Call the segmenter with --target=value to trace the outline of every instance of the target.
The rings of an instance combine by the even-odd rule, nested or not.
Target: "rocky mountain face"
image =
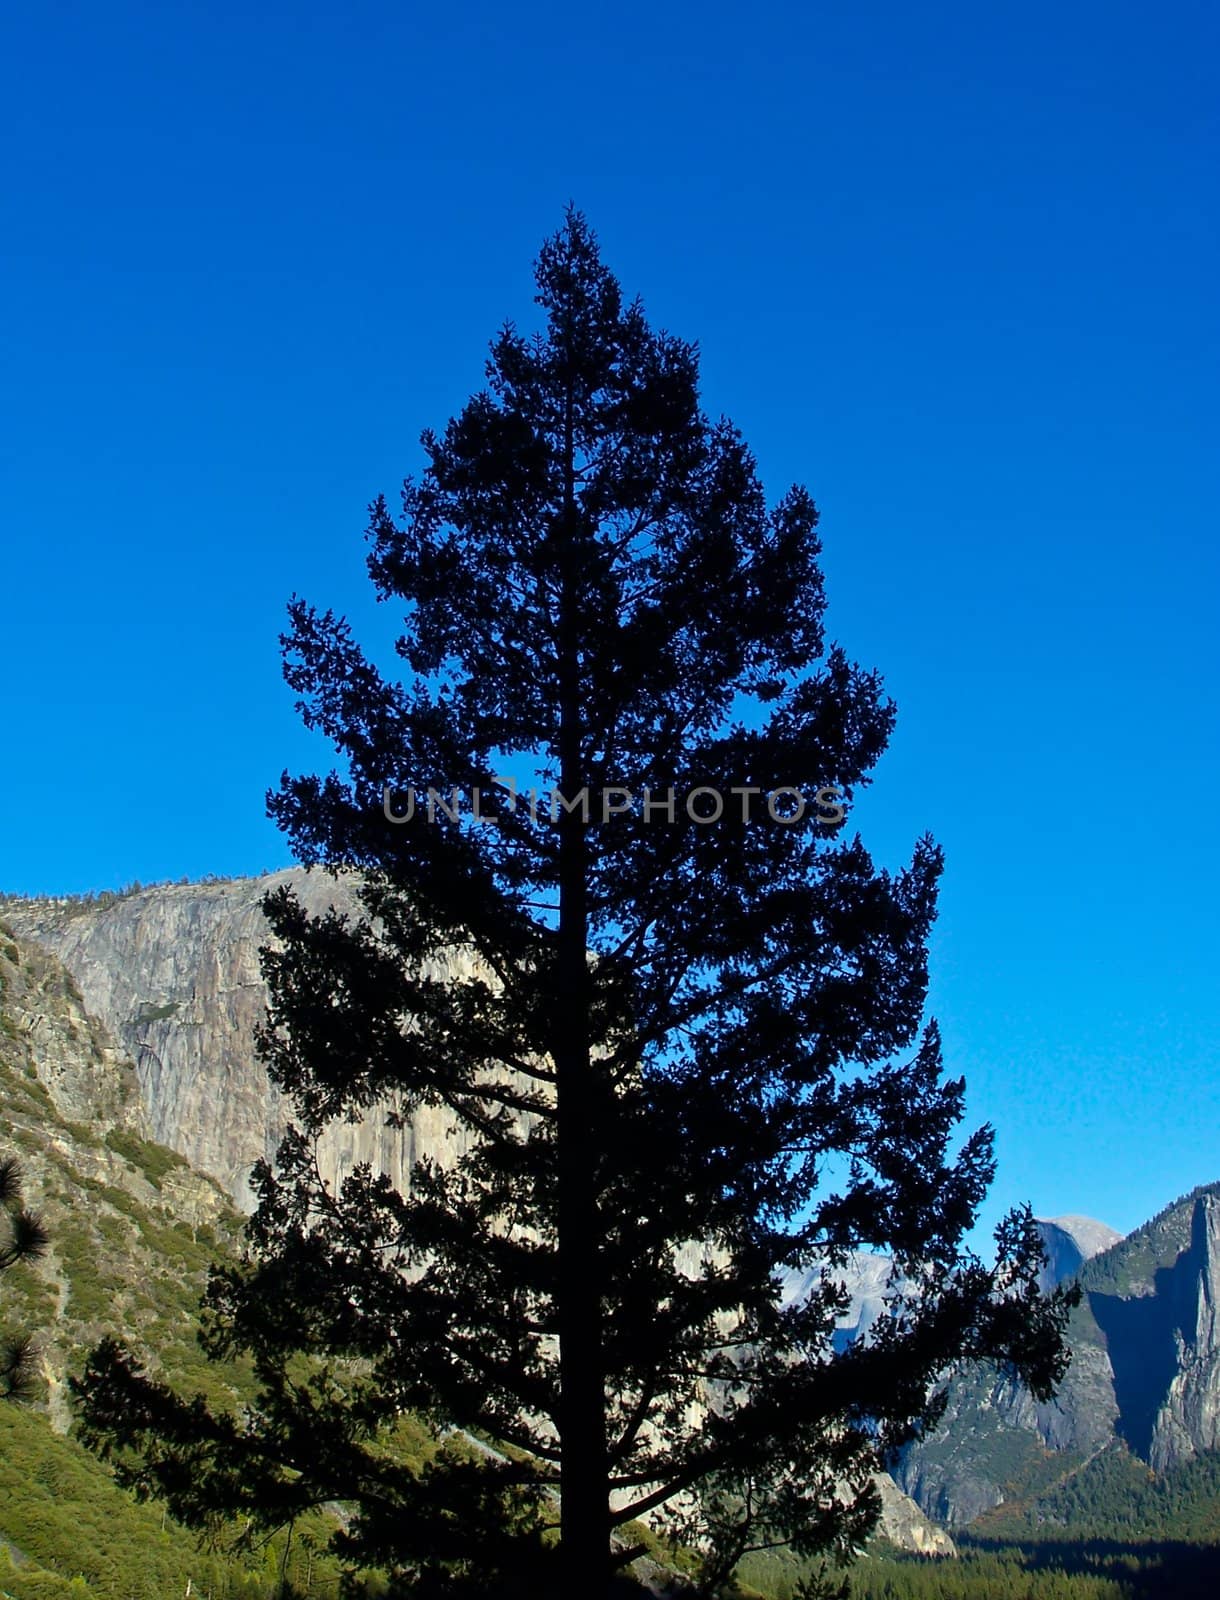
[[[898,1549],[924,1556],[943,1557],[956,1556],[957,1549],[950,1535],[927,1516],[912,1498],[900,1490],[890,1474],[880,1474],[874,1480],[881,1497],[882,1511],[878,1529],[880,1536]]]
[[[1116,1248],[1088,1264],[1078,1277],[1086,1297],[1081,1312],[1081,1337],[1104,1343],[1113,1375],[1118,1433],[1132,1451],[1160,1473],[1220,1444],[1220,1328],[1215,1310],[1220,1293],[1220,1186],[1211,1184],[1174,1203]]]
[[[5,1272],[0,1289],[0,1319],[8,1332],[30,1332],[36,1338],[48,1417],[61,1432],[69,1425],[64,1375],[103,1333],[122,1334],[154,1360],[184,1345],[184,1320],[193,1317],[209,1262],[225,1239],[236,1241],[240,1217],[218,1185],[151,1140],[133,1066],[86,1007],[70,974],[47,951],[17,938],[0,922],[0,1153],[18,1156],[24,1203],[43,1218],[51,1239],[43,1259],[19,1263]],[[184,1360],[193,1373],[205,1365],[191,1338]]]
[[[30,1199],[48,1210],[48,1220],[70,1259],[52,1257],[48,1272],[87,1277],[91,1287],[63,1300],[108,1313],[91,1321],[61,1321],[52,1340],[56,1359],[46,1366],[61,1427],[68,1423],[62,1382],[68,1348],[80,1352],[104,1331],[139,1335],[139,1282],[166,1279],[143,1241],[162,1241],[187,1267],[167,1280],[180,1316],[197,1301],[207,1259],[196,1234],[203,1224],[205,1243],[234,1235],[235,1214],[227,1202],[250,1209],[249,1169],[258,1158],[273,1158],[291,1107],[268,1082],[253,1042],[267,1002],[257,952],[270,939],[260,905],[267,892],[287,882],[310,913],[360,911],[350,886],[323,873],[295,869],[260,879],[160,886],[89,900],[0,900],[4,950],[10,951],[4,1024],[22,1047],[0,1104],[28,1163]],[[425,1107],[401,1131],[386,1127],[378,1114],[330,1130],[319,1152],[323,1173],[333,1183],[366,1160],[406,1192],[415,1160],[451,1158],[461,1147],[461,1132],[449,1117]],[[927,1555],[952,1555],[954,1544],[887,1475],[877,1479],[883,1507],[880,1535],[896,1547]],[[839,1323],[837,1346],[860,1336],[883,1311],[889,1259],[861,1254],[849,1266],[851,1305]],[[83,1199],[97,1226],[114,1238],[136,1226],[127,1256],[82,1233],[76,1215]],[[140,1342],[156,1361],[157,1338],[170,1339],[179,1371],[189,1356],[179,1332],[171,1337],[156,1319]],[[53,1112],[50,1141],[75,1177],[65,1188],[42,1159],[48,1109]],[[11,1088],[23,1079],[43,1086],[15,1123]],[[51,1304],[19,1298],[15,1308],[35,1325],[56,1315]],[[102,1293],[79,1259],[96,1255],[110,1263]],[[209,1388],[207,1368],[189,1360],[192,1387]],[[456,982],[471,969],[458,957],[441,969]],[[799,1295],[805,1286],[794,1278],[787,1292]]]
[[[227,1197],[249,1210],[248,1172],[255,1159],[272,1157],[290,1114],[254,1052],[254,1033],[266,1010],[257,950],[269,939],[260,904],[267,891],[287,882],[310,912],[358,910],[351,885],[320,872],[289,871],[261,879],[164,886],[88,901],[5,901],[0,910],[25,953],[9,977],[10,1026],[19,1032],[27,1076],[61,1119],[92,1132],[73,1157],[102,1186],[135,1182],[114,1141],[151,1140],[182,1157],[181,1169],[163,1174],[158,1196],[171,1193],[178,1216],[204,1217]],[[1040,1223],[1046,1251],[1045,1287],[1076,1277],[1086,1296],[1071,1320],[1072,1365],[1057,1399],[1044,1405],[993,1372],[961,1371],[952,1378],[945,1421],[935,1435],[909,1451],[895,1474],[899,1485],[932,1520],[958,1528],[1081,1467],[1117,1440],[1159,1473],[1220,1444],[1220,1184],[1179,1201],[1127,1239],[1087,1217],[1063,1216]],[[362,1123],[332,1128],[320,1152],[325,1176],[335,1182],[366,1160],[405,1191],[416,1159],[448,1159],[461,1148],[461,1132],[446,1114],[425,1108],[399,1130],[373,1112]],[[835,1343],[842,1349],[885,1315],[890,1262],[861,1252],[847,1266],[850,1305],[838,1322]],[[888,1507],[887,1518],[909,1549],[934,1549],[936,1530]],[[441,969],[454,982],[471,970],[455,957]],[[808,1286],[795,1274],[785,1292],[798,1297]]]
[[[200,1301],[211,1264],[239,1252],[243,1218],[218,1184],[151,1139],[134,1066],[86,1006],[72,977],[54,956],[0,922],[0,1156],[18,1158],[23,1203],[43,1218],[50,1240],[44,1257],[12,1263],[0,1275],[0,1330],[6,1336],[31,1336],[35,1352],[34,1391],[29,1402],[0,1404],[0,1593],[17,1597],[94,1597],[98,1600],[165,1600],[165,1596],[333,1597],[341,1579],[337,1560],[318,1550],[335,1525],[323,1512],[314,1514],[309,1548],[274,1535],[275,1554],[238,1545],[239,1523],[219,1524],[209,1545],[117,1486],[108,1468],[75,1439],[68,1379],[82,1371],[88,1353],[105,1335],[120,1338],[150,1371],[185,1395],[201,1393],[221,1411],[254,1401],[256,1383],[249,1362],[210,1363],[197,1343]]]
[[[890,1287],[893,1264],[888,1256],[866,1252],[852,1252],[849,1256],[842,1277],[850,1297],[848,1306],[837,1319],[833,1339],[835,1349],[841,1351],[857,1339],[865,1336],[876,1321],[887,1315],[886,1294]],[[793,1271],[785,1276],[782,1303],[789,1304],[805,1298],[820,1281],[820,1269],[807,1272]]]
[[[1155,1415],[1147,1456],[1154,1470],[1166,1470],[1200,1451],[1220,1446],[1220,1213],[1220,1195],[1209,1193],[1197,1197],[1191,1212],[1191,1244],[1166,1272],[1166,1281],[1157,1299],[1165,1302],[1158,1335],[1165,1371],[1172,1342],[1173,1376]]]
[[[1041,1286],[1048,1291],[1076,1274],[1088,1260],[1119,1243],[1123,1236],[1104,1223],[1077,1215],[1066,1215],[1051,1219],[1039,1219],[1038,1223],[1048,1263],[1040,1277]]]
[[[899,1483],[931,1515],[959,1528],[1000,1504],[1031,1499],[1117,1444],[1162,1475],[1220,1443],[1220,1184],[1185,1196],[1126,1238],[1094,1252],[1063,1275],[1079,1282],[1083,1297],[1068,1326],[1073,1360],[1056,1401],[1041,1406],[1020,1388],[976,1368],[958,1373],[951,1382],[946,1418],[937,1434],[908,1452],[896,1474]],[[1062,1218],[1043,1226],[1051,1258],[1048,1279],[1072,1265],[1072,1252],[1104,1240],[1099,1225],[1079,1226],[1080,1219]],[[1070,1249],[1056,1235],[1070,1233]]]
[[[260,878],[162,886],[89,900],[2,901],[0,913],[18,935],[52,952],[71,973],[86,1006],[135,1064],[138,1097],[150,1136],[217,1181],[245,1211],[254,1204],[247,1178],[256,1159],[272,1159],[289,1119],[290,1106],[270,1083],[254,1048],[255,1028],[265,1019],[266,995],[257,953],[270,937],[261,906],[265,894],[287,883],[311,916],[333,908],[355,916],[360,910],[350,883],[318,871],[291,870]],[[372,1115],[356,1126],[340,1124],[330,1129],[318,1150],[323,1173],[333,1183],[365,1160],[405,1191],[412,1166],[419,1157],[440,1158],[461,1148],[462,1132],[448,1113],[424,1106],[402,1130],[386,1126],[384,1116]],[[456,954],[440,966],[456,982],[471,969]]]

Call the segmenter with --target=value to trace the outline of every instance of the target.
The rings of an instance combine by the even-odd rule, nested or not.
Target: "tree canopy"
[[[1062,1373],[1064,1305],[1037,1292],[1040,1246],[1027,1213],[1007,1219],[991,1266],[963,1247],[994,1170],[990,1129],[958,1140],[965,1084],[943,1072],[938,1030],[923,1018],[940,851],[925,837],[901,872],[880,869],[850,826],[850,806],[885,747],[896,715],[879,679],[826,639],[817,510],[801,486],[769,503],[739,431],[700,410],[696,347],[650,326],[639,303],[625,301],[582,215],[572,210],[536,262],[540,331],[506,326],[492,343],[484,387],[441,433],[424,433],[425,469],[403,487],[401,512],[373,503],[369,573],[402,620],[395,672],[379,669],[342,618],[294,598],[284,666],[306,723],[333,742],[342,766],[325,777],[286,775],[269,804],[300,860],[351,877],[363,914],[309,917],[287,889],[268,897],[270,1014],[260,1049],[297,1115],[274,1166],[260,1165],[246,1261],[213,1276],[209,1350],[253,1357],[262,1398],[246,1418],[218,1416],[151,1381],[114,1345],[97,1351],[80,1390],[87,1432],[134,1484],[198,1523],[220,1506],[274,1523],[333,1500],[350,1508],[338,1545],[353,1563],[386,1571],[394,1592],[599,1592],[637,1547],[620,1530],[646,1516],[700,1554],[709,1593],[748,1550],[780,1544],[847,1557],[878,1513],[870,1476],[890,1451],[934,1418],[936,1377],[954,1358],[996,1358],[1045,1396]],[[345,1116],[408,1122],[423,1107],[440,1108],[454,1127],[452,1158],[416,1164],[407,1193],[369,1166],[327,1185],[315,1155],[322,1130]],[[845,1350],[831,1343],[850,1251],[893,1255],[892,1314]],[[444,1440],[422,1472],[395,1460],[392,1429],[407,1412],[430,1419]],[[809,1292],[785,1299],[787,1273],[804,1273]]]

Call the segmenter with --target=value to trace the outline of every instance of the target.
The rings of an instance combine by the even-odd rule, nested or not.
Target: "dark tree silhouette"
[[[3,1214],[3,1228],[0,1232],[0,1271],[8,1269],[20,1261],[37,1259],[44,1254],[49,1243],[49,1236],[40,1218],[23,1207],[21,1200],[21,1175],[19,1163],[13,1156],[0,1159],[0,1210]],[[32,1338],[28,1335],[0,1340],[0,1398],[27,1399],[32,1393],[35,1352]]]
[[[845,1556],[875,1521],[871,1471],[935,1414],[934,1379],[955,1358],[994,1357],[1046,1396],[1061,1374],[1063,1303],[1038,1295],[1039,1248],[1028,1215],[1009,1218],[992,1268],[962,1249],[993,1170],[989,1129],[954,1147],[964,1084],[943,1077],[936,1026],[920,1027],[940,853],[925,839],[901,873],[880,871],[841,819],[885,746],[895,713],[878,680],[825,641],[816,510],[802,487],[769,508],[742,437],[699,410],[695,347],[650,328],[638,304],[625,304],[581,215],[571,212],[536,264],[543,332],[503,331],[492,345],[486,387],[440,435],[425,433],[426,471],[404,487],[402,518],[373,505],[369,567],[380,597],[403,609],[404,682],[382,676],[338,617],[293,600],[285,669],[306,723],[334,741],[345,772],[285,779],[270,806],[302,861],[353,874],[366,917],[308,917],[286,889],[266,903],[279,946],[264,959],[273,1000],[262,1047],[273,1080],[294,1097],[299,1125],[258,1178],[247,1260],[213,1277],[209,1349],[253,1355],[263,1396],[244,1423],[177,1400],[113,1345],[98,1349],[80,1388],[88,1437],[189,1521],[222,1506],[272,1523],[334,1499],[355,1513],[338,1542],[354,1562],[390,1570],[395,1591],[598,1594],[635,1547],[613,1531],[650,1512],[703,1552],[709,1591],[747,1550],[778,1543]],[[459,1133],[452,1161],[416,1167],[408,1195],[365,1167],[331,1190],[318,1174],[317,1135],[346,1115],[408,1119],[423,1106],[442,1107]],[[859,1247],[893,1252],[895,1314],[844,1352],[830,1345],[846,1253]],[[387,1432],[409,1410],[453,1430],[421,1475],[395,1463]],[[814,1279],[807,1298],[784,1304],[780,1276],[801,1268]]]

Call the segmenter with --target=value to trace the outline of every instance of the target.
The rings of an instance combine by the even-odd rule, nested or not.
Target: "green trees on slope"
[[[223,1507],[275,1524],[332,1499],[352,1509],[337,1548],[355,1564],[387,1569],[394,1591],[599,1594],[631,1554],[614,1532],[649,1513],[705,1553],[704,1590],[720,1585],[745,1550],[780,1543],[847,1556],[875,1520],[872,1468],[934,1414],[929,1387],[950,1358],[999,1358],[1045,1396],[1061,1373],[1063,1305],[1038,1294],[1039,1243],[1027,1216],[1008,1219],[991,1269],[962,1249],[993,1170],[988,1129],[954,1148],[964,1084],[944,1075],[935,1025],[920,1028],[940,853],[925,839],[898,874],[879,870],[842,818],[885,746],[895,714],[878,681],[825,639],[816,508],[799,486],[769,505],[740,434],[699,410],[695,347],[652,329],[606,268],[585,221],[574,212],[538,259],[539,333],[504,329],[492,344],[485,389],[439,434],[425,434],[426,470],[404,488],[402,518],[373,506],[369,568],[379,595],[402,615],[403,682],[382,674],[335,615],[293,601],[285,670],[307,723],[334,742],[343,771],[285,780],[271,807],[301,860],[356,873],[365,919],[309,918],[286,890],[269,899],[271,1016],[262,1047],[273,1080],[293,1097],[298,1124],[258,1179],[247,1259],[213,1277],[210,1350],[252,1356],[260,1402],[240,1425],[149,1381],[116,1346],[98,1350],[80,1389],[87,1436],[116,1455],[123,1477],[198,1524]],[[427,1107],[454,1128],[452,1161],[416,1167],[408,1194],[368,1167],[329,1187],[316,1162],[317,1139],[332,1122],[371,1113],[400,1125]],[[861,1246],[894,1253],[896,1315],[842,1354],[830,1347],[845,1253]],[[413,1474],[384,1453],[384,1431],[410,1409],[482,1442],[478,1452],[454,1442]],[[783,1304],[779,1278],[791,1268],[814,1274],[808,1299]]]
[[[281,1533],[260,1549],[233,1550],[234,1528],[212,1549],[166,1516],[161,1506],[136,1504],[115,1485],[109,1472],[73,1439],[54,1433],[46,1417],[31,1408],[5,1408],[0,1417],[0,1541],[16,1548],[11,1574],[0,1553],[0,1590],[19,1600],[62,1600],[79,1595],[84,1600],[181,1600],[189,1585],[192,1597],[215,1600],[334,1600],[339,1576],[335,1558],[311,1555],[301,1535],[324,1536],[320,1518],[311,1529],[296,1528],[290,1545]]]
[[[21,1169],[16,1158],[9,1156],[0,1160],[0,1271],[10,1268],[20,1261],[36,1260],[45,1253],[50,1240],[41,1220],[21,1204]],[[26,1398],[30,1395],[33,1376],[34,1350],[32,1335],[0,1338],[0,1398]]]

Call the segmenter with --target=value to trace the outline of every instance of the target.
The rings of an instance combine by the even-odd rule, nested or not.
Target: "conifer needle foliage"
[[[483,388],[442,432],[423,435],[425,465],[395,511],[378,499],[369,526],[371,580],[401,621],[396,671],[379,670],[343,619],[294,599],[284,661],[306,723],[333,742],[341,767],[324,778],[286,775],[270,806],[301,861],[353,875],[364,914],[310,917],[285,889],[268,899],[270,1015],[261,1045],[272,1079],[294,1098],[297,1122],[272,1166],[260,1166],[247,1260],[211,1283],[211,1350],[252,1355],[263,1391],[253,1414],[221,1418],[150,1381],[117,1346],[98,1350],[80,1390],[87,1431],[136,1485],[197,1523],[219,1508],[276,1524],[331,1501],[348,1508],[338,1545],[355,1566],[382,1569],[396,1594],[601,1594],[638,1547],[618,1530],[646,1516],[699,1556],[705,1593],[724,1583],[743,1552],[783,1544],[846,1559],[879,1509],[869,1474],[935,1415],[935,1379],[954,1359],[996,1358],[1045,1397],[1062,1373],[1064,1304],[1038,1294],[1039,1245],[1028,1214],[1008,1219],[991,1266],[962,1247],[994,1171],[989,1129],[959,1139],[964,1083],[944,1074],[936,1025],[922,1021],[940,851],[925,837],[901,872],[881,870],[851,827],[850,806],[885,747],[895,716],[879,679],[826,639],[817,510],[801,486],[768,501],[739,431],[700,410],[696,347],[650,326],[639,303],[625,301],[583,217],[573,210],[536,262],[540,332],[505,327],[492,344]],[[425,1107],[449,1119],[452,1156],[415,1167],[407,1194],[369,1166],[328,1187],[315,1157],[318,1134],[343,1117],[410,1121]],[[831,1341],[849,1251],[894,1255],[893,1314],[845,1350]],[[396,1458],[392,1430],[407,1413],[430,1420],[441,1440],[424,1464]],[[814,804],[796,821],[793,795],[837,794],[847,821]],[[780,1278],[797,1269],[812,1277],[808,1295],[785,1302]],[[452,798],[482,795],[481,817]]]

